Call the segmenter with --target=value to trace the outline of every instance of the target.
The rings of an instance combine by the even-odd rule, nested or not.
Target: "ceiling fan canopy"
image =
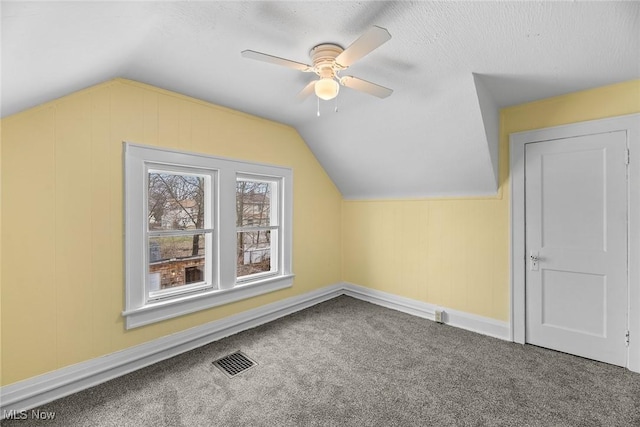
[[[387,98],[394,90],[351,76],[340,77],[339,73],[389,40],[391,36],[387,30],[381,27],[373,26],[359,38],[344,50],[340,45],[332,43],[325,43],[319,44],[312,48],[309,53],[312,65],[302,63],[250,50],[246,50],[241,53],[243,57],[283,66],[305,72],[313,72],[320,78],[310,82],[298,95],[299,99],[304,99],[314,92],[319,99],[330,100],[337,96],[341,85],[353,89],[373,95],[380,98]]]

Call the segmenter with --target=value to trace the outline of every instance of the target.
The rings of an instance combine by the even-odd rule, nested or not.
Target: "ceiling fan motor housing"
[[[346,68],[341,66],[335,62],[335,58],[344,50],[340,45],[326,43],[315,46],[309,53],[311,59],[314,67],[314,72],[322,78],[330,78],[334,77],[336,72]]]

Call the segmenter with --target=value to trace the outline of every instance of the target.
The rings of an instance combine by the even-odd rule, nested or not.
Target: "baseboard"
[[[133,347],[83,362],[12,384],[0,388],[0,419],[14,411],[28,410],[107,381],[220,339],[274,320],[336,297],[343,293],[343,284],[340,283],[301,295],[289,298],[235,315],[192,328]]]
[[[344,294],[356,298],[392,309],[432,320],[436,309],[446,310],[447,315],[446,324],[509,341],[509,328],[508,323],[445,308],[348,283],[338,283],[301,295],[289,298],[199,326],[120,351],[63,368],[15,383],[0,387],[0,420],[7,414],[32,409],[52,401],[77,392],[226,337],[280,318]]]
[[[485,317],[467,313],[419,301],[372,289],[349,283],[345,283],[343,293],[346,295],[379,305],[431,320],[435,320],[435,310],[444,310],[446,314],[445,319],[446,324],[463,329],[504,340],[510,341],[509,327],[509,323]]]

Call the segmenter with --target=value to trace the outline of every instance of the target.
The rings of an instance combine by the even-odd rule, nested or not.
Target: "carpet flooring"
[[[35,420],[31,416],[26,420],[3,420],[3,426],[287,426],[640,426],[640,375],[621,368],[528,345],[518,345],[425,320],[345,296],[341,296],[262,326],[243,332],[48,404],[36,410],[56,413],[53,420]],[[238,349],[259,364],[232,378],[225,376],[212,362]]]

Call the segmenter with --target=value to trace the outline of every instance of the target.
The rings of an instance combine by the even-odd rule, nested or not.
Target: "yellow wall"
[[[2,194],[1,262],[2,384],[7,384],[106,354],[288,297],[339,282],[341,278],[340,229],[341,196],[295,129],[139,83],[117,79],[2,120],[1,174]],[[124,329],[121,313],[124,307],[123,262],[123,197],[122,144],[124,140],[134,142],[292,167],[294,172],[293,270],[297,277],[292,288],[128,331]]]
[[[500,168],[501,185],[497,197],[479,198],[370,201],[344,201],[295,129],[134,82],[118,79],[1,120],[1,130],[1,300],[1,377],[4,385],[99,356],[343,280],[438,305],[506,321],[509,307],[508,133],[624,114],[640,112],[640,80],[609,86],[503,109],[501,113]],[[294,260],[295,284],[292,288],[129,331],[125,331],[121,314],[123,304],[122,140],[288,166],[294,169]]]
[[[509,199],[508,176],[508,135],[514,132],[640,112],[640,79],[502,109],[500,117],[500,186],[497,197],[492,198],[401,200],[343,201],[343,279],[348,282],[442,306],[504,321],[509,321]]]

